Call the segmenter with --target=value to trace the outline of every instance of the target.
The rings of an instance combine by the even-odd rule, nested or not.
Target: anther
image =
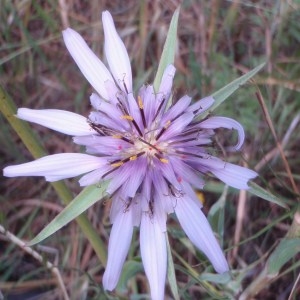
[[[123,165],[125,163],[123,161],[119,161],[115,163],[112,163],[111,166],[113,167],[119,167]]]
[[[138,97],[138,104],[140,111],[142,119],[142,121],[145,128],[146,126],[146,121],[144,111],[144,107],[142,99],[139,95]]]
[[[168,159],[162,158],[158,159],[163,163],[168,163],[169,162]]]
[[[140,109],[143,109],[144,108],[142,100],[140,96],[138,96],[138,104]]]
[[[132,116],[128,115],[124,115],[120,117],[123,119],[127,119],[125,120],[133,121],[134,120]]]
[[[169,119],[161,130],[156,137],[156,140],[158,140],[170,125],[171,123],[171,122]]]

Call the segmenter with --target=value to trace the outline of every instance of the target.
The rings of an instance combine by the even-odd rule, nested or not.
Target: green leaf
[[[212,94],[212,95],[215,100],[215,101],[211,108],[207,111],[202,114],[201,113],[201,118],[205,118],[210,112],[214,110],[221,104],[233,93],[241,86],[243,85],[262,69],[265,65],[265,63],[263,63],[247,73],[240,77],[236,79],[227,85],[216,92]]]
[[[223,284],[227,284],[230,282],[231,278],[230,273],[228,272],[226,272],[222,274],[204,273],[199,276],[199,279],[202,281],[207,281],[215,283]]]
[[[248,191],[249,192],[261,198],[276,204],[284,208],[288,209],[288,207],[284,201],[280,199],[268,191],[264,189],[255,183],[251,181],[248,184],[250,188]]]
[[[226,184],[222,193],[219,199],[214,203],[209,212],[208,217],[209,222],[215,232],[217,232],[220,238],[223,240],[224,233],[225,215],[225,207],[227,196],[228,191],[228,187]]]
[[[176,280],[174,264],[171,251],[169,241],[167,233],[166,235],[167,250],[168,266],[168,271],[167,273],[168,281],[170,285],[171,291],[175,300],[179,300],[180,298],[178,292],[177,282]]]
[[[26,245],[31,246],[44,240],[67,224],[71,221],[77,217],[98,201],[103,199],[108,183],[107,181],[98,186],[94,185],[86,187],[83,191],[70,202],[45,228],[32,240]]]
[[[137,273],[145,271],[144,270],[142,262],[140,262],[133,260],[129,260],[131,261],[126,261],[123,267],[123,268],[116,290],[120,293],[126,293],[128,290],[128,282],[131,278],[135,277]]]
[[[290,238],[284,238],[279,244],[271,255],[268,260],[267,265],[268,274],[275,276],[276,276],[284,264],[287,262],[292,258],[298,253],[300,252],[300,238],[288,239]]]
[[[176,47],[177,47],[177,30],[180,7],[178,7],[175,11],[172,18],[163,50],[156,75],[153,84],[155,92],[157,92],[159,88],[163,74],[167,66],[174,63]]]

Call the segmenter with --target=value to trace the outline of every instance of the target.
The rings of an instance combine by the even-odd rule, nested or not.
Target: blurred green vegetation
[[[103,36],[100,14],[103,10],[110,10],[131,58],[136,90],[144,82],[151,83],[155,75],[170,20],[175,9],[181,4],[178,32],[179,42],[175,64],[177,71],[174,88],[174,100],[187,93],[196,100],[212,93],[265,61],[267,66],[254,79],[242,87],[213,113],[233,117],[245,127],[246,141],[240,154],[226,153],[226,159],[256,169],[260,175],[256,182],[287,203],[289,211],[247,193],[245,202],[241,193],[230,189],[224,193],[224,185],[209,177],[204,194],[204,209],[207,214],[211,207],[222,195],[225,207],[224,246],[232,271],[232,278],[224,283],[220,278],[204,276],[212,270],[205,258],[188,241],[172,215],[169,219],[169,233],[179,291],[183,299],[254,299],[249,291],[257,276],[263,272],[270,254],[289,231],[299,198],[292,186],[275,142],[256,95],[260,91],[298,188],[300,177],[300,159],[298,154],[300,138],[300,2],[296,0],[223,1],[219,0],[130,1],[44,0],[26,0],[18,1],[0,0],[0,82],[19,107],[64,109],[87,115],[90,109],[89,98],[92,90],[72,60],[63,43],[60,31],[69,26],[80,32],[99,57],[103,59]],[[145,299],[148,292],[146,279],[140,261],[137,235],[133,243],[119,288],[109,296],[103,293],[101,279],[104,268],[99,262],[90,245],[74,221],[46,241],[47,248],[36,248],[39,252],[58,267],[72,299]],[[0,178],[0,224],[24,241],[30,240],[61,211],[63,206],[52,189],[42,178]],[[60,299],[60,291],[50,271],[0,234],[0,290],[7,299],[13,295],[23,295],[23,300],[39,293],[41,299]],[[296,282],[300,271],[298,251],[263,287],[256,286],[258,294],[255,299],[296,299],[300,294],[300,284]],[[0,115],[1,167],[33,159],[6,120]],[[41,127],[32,125],[46,149],[51,153],[80,151],[70,138]],[[108,217],[110,203],[100,204],[87,211],[89,218],[101,237],[107,241],[110,229]],[[219,131],[217,145],[227,144],[229,136],[227,131]],[[76,180],[67,180],[67,184],[76,196],[80,190]],[[167,287],[166,293],[171,299],[172,295]]]

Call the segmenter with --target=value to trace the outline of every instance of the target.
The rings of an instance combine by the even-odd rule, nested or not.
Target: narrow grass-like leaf
[[[175,272],[174,264],[171,251],[169,241],[167,233],[166,235],[167,250],[168,264],[168,269],[167,273],[168,281],[170,285],[171,291],[175,300],[179,300],[180,298],[178,292],[176,277]]]
[[[262,69],[265,65],[265,63],[263,63],[247,73],[240,77],[236,79],[227,85],[216,92],[212,94],[212,95],[215,100],[215,101],[211,108],[207,111],[200,115],[199,117],[204,118],[212,111],[214,110],[221,104],[233,93],[239,88],[243,85]]]
[[[175,11],[172,18],[170,25],[165,43],[163,49],[157,72],[153,84],[155,92],[157,92],[160,85],[163,74],[167,66],[174,63],[176,47],[177,47],[177,30],[180,7],[178,7]]]
[[[287,209],[288,207],[285,202],[274,195],[268,191],[264,189],[255,183],[250,181],[248,184],[250,188],[248,191],[249,192],[261,198],[276,204],[282,207]]]
[[[33,239],[28,243],[28,246],[31,246],[42,241],[60,229],[78,216],[85,211],[99,200],[103,199],[105,191],[107,187],[108,182],[103,182],[100,187],[95,185],[89,186],[87,187],[70,202],[45,228]]]
[[[290,260],[292,258],[298,253],[300,252],[300,238],[296,238],[290,239],[291,238],[286,238],[282,240],[281,241],[272,254],[269,258],[267,264],[268,274],[276,276],[284,264]]]
[[[228,187],[226,184],[222,193],[220,197],[217,202],[214,203],[209,212],[208,217],[209,222],[215,232],[217,232],[221,240],[223,241],[224,232],[225,216],[225,207],[227,196],[228,191]],[[223,246],[223,242],[222,241],[221,246]]]
[[[120,293],[126,293],[128,290],[128,282],[131,278],[135,277],[137,273],[142,272],[144,270],[142,262],[139,262],[134,260],[130,260],[125,262],[123,268],[118,284],[116,290]]]
[[[209,281],[209,282],[225,284],[229,283],[231,279],[230,273],[228,272],[226,272],[222,274],[204,273],[199,276],[199,279],[202,281]]]

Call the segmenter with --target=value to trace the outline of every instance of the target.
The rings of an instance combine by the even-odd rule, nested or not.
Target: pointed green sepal
[[[282,207],[288,209],[288,207],[285,202],[274,195],[268,191],[264,189],[255,183],[251,181],[247,183],[249,184],[250,189],[247,190],[247,191],[265,200],[269,201]]]
[[[31,246],[40,242],[47,238],[54,233],[73,220],[85,211],[91,206],[100,200],[104,199],[106,189],[109,182],[101,183],[101,186],[92,185],[87,187],[66,206],[43,230],[33,239],[26,245]]]
[[[215,101],[214,103],[209,110],[200,115],[202,117],[200,118],[205,118],[209,113],[213,111],[221,104],[232,94],[239,88],[252,78],[255,75],[265,66],[265,63],[263,63],[258,66],[252,70],[240,77],[236,79],[227,85],[211,95],[213,97]]]
[[[175,11],[172,18],[170,25],[165,43],[163,49],[157,72],[153,84],[155,92],[157,92],[159,88],[162,78],[164,72],[167,66],[171,64],[174,64],[176,48],[177,48],[177,30],[180,7],[178,7]]]

